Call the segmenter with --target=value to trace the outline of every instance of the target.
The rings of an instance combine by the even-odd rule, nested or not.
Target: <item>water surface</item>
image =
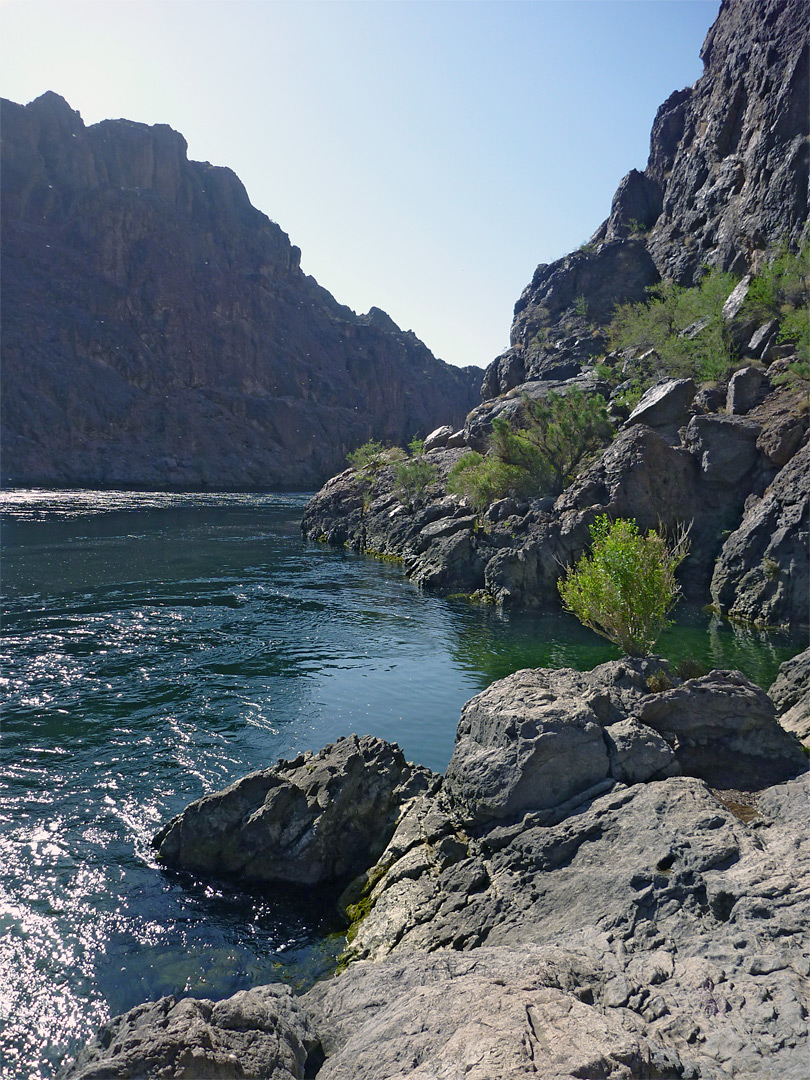
[[[303,987],[328,969],[342,942],[332,911],[318,900],[167,873],[156,864],[149,840],[158,826],[190,801],[250,771],[356,731],[398,741],[408,757],[441,771],[448,763],[461,704],[493,680],[523,666],[573,666],[585,669],[618,655],[612,647],[564,615],[504,614],[419,593],[395,566],[300,540],[299,523],[306,495],[188,495],[102,492],[9,492],[2,497],[4,599],[0,815],[0,1058],[9,1077],[44,1078],[108,1016],[169,992],[221,997],[255,983],[282,979]],[[693,654],[713,666],[740,667],[767,687],[781,662],[802,646],[789,638],[736,631],[697,612],[684,612],[681,626],[664,637],[660,650],[674,660]]]

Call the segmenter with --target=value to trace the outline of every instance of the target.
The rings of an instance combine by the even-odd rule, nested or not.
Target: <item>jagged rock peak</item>
[[[809,160],[808,26],[806,0],[724,0],[701,51],[705,71],[692,87],[675,91],[660,107],[652,127],[649,158],[645,171],[631,170],[619,184],[608,217],[583,248],[549,265],[541,265],[517,302],[508,351],[491,363],[485,375],[481,393],[486,400],[534,378],[553,378],[563,363],[584,364],[606,346],[598,328],[606,326],[617,303],[643,300],[645,288],[666,278],[684,285],[696,284],[707,266],[742,274],[754,269],[783,242],[796,243],[807,223]]]

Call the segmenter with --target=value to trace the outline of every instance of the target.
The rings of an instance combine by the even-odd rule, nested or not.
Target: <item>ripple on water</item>
[[[150,836],[190,800],[247,772],[357,730],[398,741],[408,757],[442,770],[449,758],[460,707],[475,692],[516,668],[542,665],[588,667],[616,655],[610,647],[565,617],[498,613],[421,595],[387,564],[301,542],[298,523],[306,496],[187,495],[108,492],[25,492],[2,495],[5,609],[2,685],[5,697],[0,794],[0,947],[1,1044],[9,1076],[41,1080],[106,1017],[168,992],[222,997],[246,986],[280,978],[302,985],[326,970],[341,942],[323,897],[255,890],[165,872],[155,862]],[[757,673],[764,683],[801,644],[740,636],[697,615],[667,646]]]

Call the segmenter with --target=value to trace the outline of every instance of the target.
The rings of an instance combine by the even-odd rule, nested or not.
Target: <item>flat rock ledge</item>
[[[810,840],[810,775],[800,742],[778,723],[774,701],[737,672],[717,672],[682,682],[661,659],[612,661],[588,673],[542,669],[519,672],[489,687],[465,706],[445,779],[408,764],[396,746],[355,736],[256,774],[194,804],[157,833],[156,844],[167,864],[250,879],[329,885],[350,919],[343,971],[296,998],[285,986],[257,987],[221,1002],[166,998],[112,1019],[60,1075],[63,1079],[241,1077],[334,1080],[538,1080],[755,1077],[806,1080],[810,1049]],[[799,701],[804,664],[787,666],[780,703]]]

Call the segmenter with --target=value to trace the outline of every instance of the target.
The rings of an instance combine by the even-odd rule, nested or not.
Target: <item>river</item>
[[[242,774],[355,731],[398,741],[409,758],[441,771],[447,764],[462,703],[495,679],[526,665],[590,667],[617,655],[613,648],[564,614],[504,613],[418,592],[391,564],[300,540],[299,522],[307,495],[12,491],[2,494],[3,645],[0,816],[0,1061],[9,1079],[44,1080],[108,1016],[168,993],[221,997],[253,984],[282,979],[302,988],[329,969],[343,941],[333,912],[316,902],[168,873],[155,862],[149,840],[160,824],[197,796],[224,786]],[[682,612],[681,625],[666,632],[660,651],[675,660],[691,654],[715,666],[739,667],[765,686],[802,643],[786,637],[736,630],[699,612]]]

